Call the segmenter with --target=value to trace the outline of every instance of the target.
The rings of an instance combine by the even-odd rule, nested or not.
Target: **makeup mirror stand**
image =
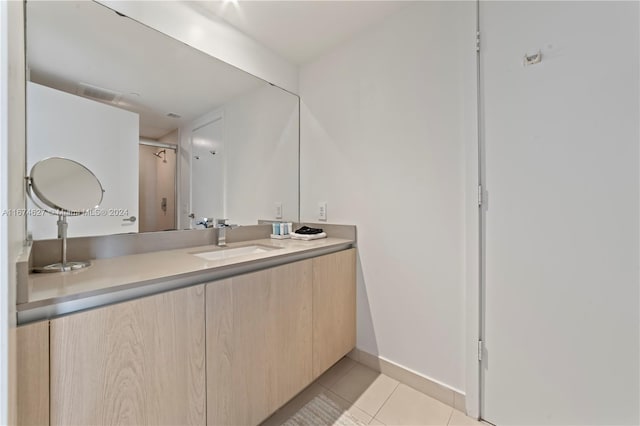
[[[50,172],[67,174],[76,173],[71,181],[75,183],[84,179],[95,186],[93,194],[83,194],[74,188],[68,188],[64,195],[72,194],[76,196],[86,195],[86,208],[96,208],[102,200],[103,189],[100,183],[93,173],[82,165],[74,161],[57,157],[53,157],[38,162],[32,169],[31,174],[27,178],[27,195],[37,207],[50,214],[58,216],[57,225],[58,229],[57,236],[61,241],[61,262],[34,268],[33,272],[47,273],[60,272],[65,272],[82,269],[91,265],[90,261],[67,261],[67,235],[68,227],[67,216],[77,216],[84,213],[82,209],[68,207],[63,208],[57,203],[48,198],[43,191],[51,188],[39,188],[34,176],[39,168],[43,168],[49,163],[56,163],[57,168],[40,172],[39,177],[45,181],[55,180],[56,175]],[[43,207],[43,204],[49,207]]]

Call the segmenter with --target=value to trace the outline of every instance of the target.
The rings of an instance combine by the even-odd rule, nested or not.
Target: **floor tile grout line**
[[[337,398],[347,402],[351,406],[348,408],[350,408],[356,405],[342,396],[336,393],[329,389],[327,389],[327,390],[330,395],[327,396],[333,396],[337,397]]]
[[[328,392],[339,399],[343,400],[349,404],[349,409],[353,407],[354,407],[361,411],[369,416],[371,416],[368,412],[359,407],[355,405],[355,402],[353,402],[344,397],[329,389],[328,388]]]
[[[348,405],[349,403],[349,407],[345,409],[347,413],[348,412],[355,417],[358,417],[353,414],[353,413],[349,411],[350,409],[355,407],[356,408],[366,415],[371,417],[371,420],[366,424],[369,424],[372,419],[373,421],[373,417],[366,411],[359,407],[355,405],[355,403],[350,401],[334,392],[329,389],[327,391],[332,395],[326,395],[330,397],[332,396],[336,397],[340,400],[346,401]]]
[[[369,412],[362,408],[357,405],[356,406],[357,399],[357,397],[355,401],[352,401],[345,396],[342,395],[338,393],[332,389],[328,389],[330,392],[342,399],[348,402],[352,406],[357,408],[365,413],[370,416],[373,416]],[[399,384],[398,382],[391,393],[392,394],[395,390]],[[384,374],[379,372],[375,372],[380,376]],[[388,400],[388,396],[383,403],[382,406]],[[367,369],[369,367],[363,366]]]
[[[353,359],[349,358],[351,362],[341,374],[337,374],[330,386],[320,383],[317,378],[310,384],[309,388],[314,384],[318,386],[318,394],[325,393],[329,397],[333,396],[347,403],[349,406],[344,408],[345,412],[349,412],[354,407],[371,419],[366,424],[368,425],[375,421],[385,424],[377,418],[378,415],[386,405],[399,387],[403,383],[389,376],[367,366]],[[378,376],[385,376],[397,382],[392,390],[387,397],[373,415],[358,406],[355,401],[351,401],[334,391],[333,387],[351,372],[351,371],[359,365],[370,370],[376,372]],[[454,412],[458,411],[466,416],[464,412],[458,410],[454,407],[449,406],[450,412],[445,426],[451,426]],[[443,404],[448,405],[437,399],[412,387],[404,384],[410,389],[429,398],[437,401]],[[282,410],[286,406],[292,402],[298,395],[274,412],[271,417]],[[493,426],[487,423],[483,423],[489,426]]]
[[[353,363],[349,368],[332,383],[331,387],[325,387],[324,385],[320,385],[328,391],[342,399],[348,402],[368,415],[372,415],[370,413],[357,406],[354,402],[350,401],[333,391],[332,387],[345,377],[350,371],[358,365],[360,365],[366,368],[371,369],[371,368],[363,364],[356,360],[352,359]],[[393,390],[385,400],[380,407],[372,417],[371,421],[369,423],[375,419],[379,421],[376,417],[391,397],[396,391],[401,383],[402,382],[395,380],[398,382]],[[450,406],[451,411],[449,415],[448,420],[446,425],[449,426],[453,415],[454,407]],[[411,389],[415,390],[421,394],[431,398],[437,400],[429,395],[416,389],[412,388]],[[374,371],[378,372],[378,375],[383,375],[392,378],[382,373],[372,369]]]
[[[432,396],[412,387],[408,385],[404,385],[415,391],[432,399],[442,403],[448,406],[451,410],[448,421],[447,422],[447,426],[449,426],[449,424],[453,415],[453,411],[457,409],[451,405],[443,402]],[[399,385],[403,383],[391,377],[386,375],[381,372],[376,372],[380,375],[384,375],[393,379],[394,380],[398,381],[393,391],[378,410],[372,419],[377,419],[378,414],[397,389]],[[355,362],[367,368],[371,369],[371,368],[359,362],[360,361],[352,360]],[[349,370],[355,367],[354,364]],[[455,402],[455,394],[454,396],[454,404]]]
[[[327,389],[328,391],[346,401],[353,406],[357,406],[355,404],[355,401],[352,401],[346,397],[342,395],[331,389]]]
[[[377,415],[382,409],[389,400],[393,394],[394,394],[398,387],[399,387],[400,383],[398,380],[397,383],[393,390],[381,405],[380,407],[373,416],[373,418],[376,418]]]
[[[349,373],[352,369],[356,367],[357,364],[363,365],[358,362],[358,361],[353,360],[349,358],[352,362],[351,365],[348,367],[346,371],[342,374],[338,380],[339,380],[344,376]]]
[[[389,378],[397,382],[395,386],[392,391],[379,408],[374,415],[371,414],[367,411],[362,408],[357,406],[355,401],[351,401],[334,391],[331,387],[328,390],[351,404],[373,418],[375,417],[398,387],[400,382],[394,379],[359,362],[355,360],[351,360],[355,363],[344,373],[343,377],[341,377],[333,384],[335,385],[341,380],[353,369],[358,365],[370,370],[374,371],[378,376],[384,376]]]
[[[447,426],[450,425],[452,417],[453,417],[453,408],[452,411],[450,413],[449,418],[447,422]]]
[[[357,365],[364,365],[357,361],[347,357],[343,357],[343,359],[350,359],[352,362],[350,366],[347,369],[343,375],[348,373],[350,371]]]
[[[335,392],[332,387],[345,377],[348,373],[358,365],[371,370],[376,371],[369,367],[351,358],[346,357],[352,362],[345,371],[336,378],[330,386],[327,386],[319,382],[318,380],[322,375],[315,379],[309,387],[314,384],[318,386],[321,393],[327,392],[350,404],[349,408],[354,407],[358,408],[361,411],[368,416],[371,416],[371,420],[367,424],[377,418],[373,415],[359,407],[353,402]],[[274,416],[278,412],[280,411],[306,390],[306,388],[284,405],[274,412],[270,417]],[[377,409],[376,415],[396,390],[400,383],[398,382],[389,396],[385,400],[378,411]],[[379,375],[384,375],[383,373],[375,371]]]
[[[336,384],[354,368],[359,362],[345,356],[337,363],[334,366],[336,365],[344,359],[346,358],[351,360],[352,362],[353,360],[353,364],[347,368],[345,372],[338,376],[329,386],[325,386],[323,385],[326,389],[331,390],[334,385]],[[328,371],[331,369],[327,370]]]
[[[370,425],[371,425],[374,420],[379,421],[377,422],[383,425],[384,425],[384,423],[380,421],[380,420],[375,417],[372,417],[372,420],[367,424]]]

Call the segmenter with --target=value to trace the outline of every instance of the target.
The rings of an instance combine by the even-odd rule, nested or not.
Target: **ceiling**
[[[262,0],[262,1],[226,0],[222,1],[190,1],[184,3],[204,14],[214,14],[290,62],[300,65],[313,60],[400,9],[411,3],[410,1],[362,1],[356,0],[344,1],[315,0],[281,1]]]
[[[229,100],[267,84],[266,82],[134,21],[124,17],[97,3],[88,1],[29,1],[27,5],[27,60],[31,81],[77,95],[82,83],[121,94],[111,105],[138,113],[140,117],[140,133],[143,137],[156,139],[222,105]],[[178,114],[179,118],[167,117],[168,113]]]
[[[81,94],[81,84],[117,93],[119,97],[109,104],[140,114],[140,135],[155,140],[233,99],[268,83],[263,81],[163,34],[120,15],[95,1],[74,1],[27,1],[27,61],[31,81],[74,94]],[[302,64],[316,58],[410,3],[403,1],[226,1],[183,1],[184,5],[216,20],[222,19],[293,64]],[[168,117],[169,112],[180,117]]]

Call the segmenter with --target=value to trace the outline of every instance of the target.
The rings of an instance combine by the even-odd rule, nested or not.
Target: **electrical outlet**
[[[318,219],[322,221],[326,221],[327,219],[327,202],[319,202],[318,205]]]
[[[283,217],[283,211],[282,202],[276,202],[275,205],[275,218],[278,219],[282,219]]]

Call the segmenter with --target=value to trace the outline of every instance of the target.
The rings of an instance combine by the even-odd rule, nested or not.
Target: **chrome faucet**
[[[227,219],[216,219],[215,228],[217,228],[218,238],[217,246],[224,247],[226,246],[226,232],[227,228],[231,229],[239,226],[235,224],[227,224]]]
[[[196,225],[202,225],[206,228],[212,228],[213,226],[213,218],[207,218],[205,217],[200,220],[196,221]]]

